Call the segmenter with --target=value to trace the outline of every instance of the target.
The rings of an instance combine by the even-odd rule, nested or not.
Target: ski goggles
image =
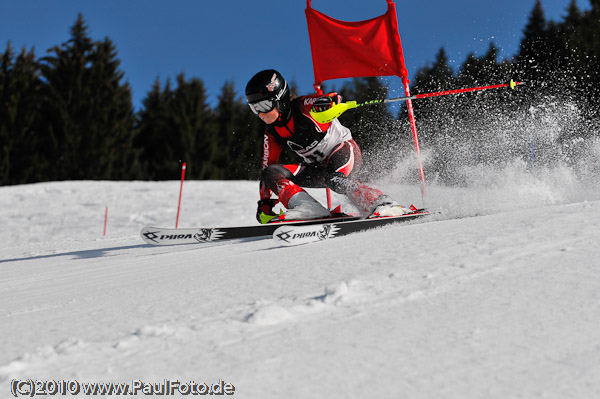
[[[275,107],[276,103],[275,101],[271,99],[266,99],[268,100],[263,100],[255,102],[249,103],[248,104],[254,114],[265,113],[272,111]]]

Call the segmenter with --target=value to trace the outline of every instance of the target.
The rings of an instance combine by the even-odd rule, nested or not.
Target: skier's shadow
[[[104,248],[86,250],[66,252],[46,255],[38,255],[26,257],[7,259],[0,259],[0,264],[4,263],[13,262],[35,260],[62,257],[73,257],[77,259],[88,259],[99,258],[109,256],[115,256],[110,254],[110,252],[145,247],[151,248],[154,246],[147,244],[137,244],[139,245],[122,246],[118,247]]]

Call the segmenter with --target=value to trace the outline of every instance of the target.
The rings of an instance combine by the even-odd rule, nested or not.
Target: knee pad
[[[273,191],[277,191],[277,182],[283,179],[291,180],[293,177],[292,173],[282,165],[278,164],[274,164],[268,166],[262,170],[260,180],[265,186]]]

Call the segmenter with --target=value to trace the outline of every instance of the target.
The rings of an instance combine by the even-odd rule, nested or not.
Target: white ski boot
[[[371,213],[367,218],[372,218],[392,216],[398,216],[406,214],[413,212],[410,208],[407,208],[400,205],[390,197],[386,195],[382,195],[378,197],[373,206],[373,209]]]
[[[285,220],[305,220],[322,218],[330,216],[330,212],[322,205],[305,191],[301,191],[289,198],[288,205],[288,210],[284,213]]]

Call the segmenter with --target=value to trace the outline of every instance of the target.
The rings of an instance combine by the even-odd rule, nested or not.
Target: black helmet
[[[257,114],[260,112],[269,112],[276,106],[281,114],[289,107],[290,95],[290,91],[287,83],[281,74],[277,70],[270,69],[259,72],[251,78],[246,87],[245,93],[248,104],[254,113]]]

